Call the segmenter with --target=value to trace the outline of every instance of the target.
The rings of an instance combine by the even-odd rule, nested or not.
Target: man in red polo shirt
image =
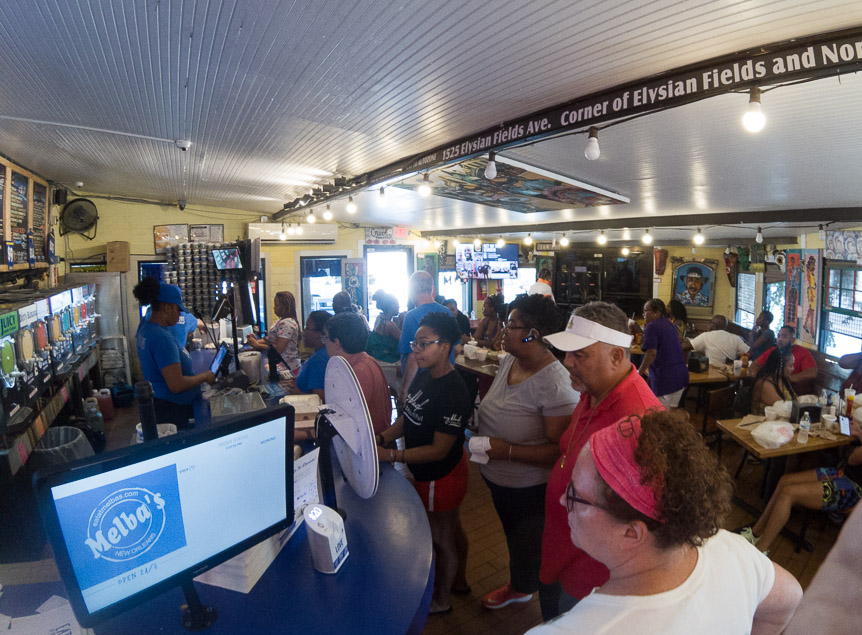
[[[547,336],[545,341],[567,353],[564,364],[570,372],[573,387],[581,393],[581,399],[572,416],[571,424],[560,440],[561,458],[554,463],[546,491],[545,520],[542,546],[541,585],[539,593],[543,619],[547,621],[572,607],[575,601],[585,596],[608,580],[609,572],[607,568],[573,545],[565,509],[559,502],[571,478],[573,468],[580,450],[594,432],[616,422],[624,416],[665,409],[630,361],[631,336],[628,331],[628,319],[618,307],[604,302],[591,302],[575,310],[569,321],[565,331]]]
[[[797,394],[801,394],[796,386],[804,387],[801,383],[814,381],[817,376],[817,365],[815,359],[807,349],[794,344],[795,330],[792,326],[783,326],[779,331],[776,341],[776,345],[768,349],[759,357],[750,364],[748,372],[748,377],[755,377],[764,365],[771,352],[777,348],[781,350],[789,348],[793,358],[793,364],[790,379]]]

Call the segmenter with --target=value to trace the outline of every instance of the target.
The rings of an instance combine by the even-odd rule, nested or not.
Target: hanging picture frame
[[[716,260],[691,260],[673,259],[673,298],[681,302],[688,309],[688,313],[700,316],[707,315],[711,316],[715,301],[715,289],[718,281]]]
[[[220,243],[224,242],[224,225],[220,224],[198,224],[189,226],[189,242],[194,243]]]
[[[158,225],[153,227],[154,241],[154,250],[156,254],[166,253],[169,247],[189,242],[189,228],[188,224],[176,224],[174,225]]]

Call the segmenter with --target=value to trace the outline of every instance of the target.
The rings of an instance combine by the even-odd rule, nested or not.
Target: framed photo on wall
[[[716,261],[682,261],[674,263],[673,284],[673,298],[679,301],[688,308],[704,309],[703,313],[710,315],[715,302],[715,290],[717,282]]]
[[[224,242],[224,225],[220,224],[203,224],[199,225],[189,225],[189,242],[196,243],[219,243]]]
[[[189,229],[187,224],[178,224],[174,225],[162,225],[154,226],[153,230],[154,236],[154,249],[156,254],[166,253],[169,247],[189,242]]]

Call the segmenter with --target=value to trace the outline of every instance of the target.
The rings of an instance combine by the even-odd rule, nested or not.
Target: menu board
[[[16,265],[29,263],[28,237],[28,189],[29,181],[28,177],[13,170],[11,177],[10,200],[10,221],[12,249],[12,262]]]
[[[3,211],[5,209],[4,205],[6,173],[6,167],[0,163],[0,239],[3,235],[3,220],[4,216]]]
[[[47,197],[47,187],[34,181],[33,186],[32,228],[35,256],[36,262],[46,262],[45,246]]]

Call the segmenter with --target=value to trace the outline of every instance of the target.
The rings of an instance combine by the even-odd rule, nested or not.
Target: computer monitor
[[[85,628],[137,605],[173,587],[183,586],[187,596],[195,591],[191,579],[293,523],[293,454],[294,408],[287,404],[234,417],[217,426],[191,431],[70,464],[54,471],[36,473],[34,483],[44,524],[75,615]]]
[[[238,270],[243,268],[238,248],[234,247],[233,248],[219,249],[212,250],[212,255],[217,270]]]

